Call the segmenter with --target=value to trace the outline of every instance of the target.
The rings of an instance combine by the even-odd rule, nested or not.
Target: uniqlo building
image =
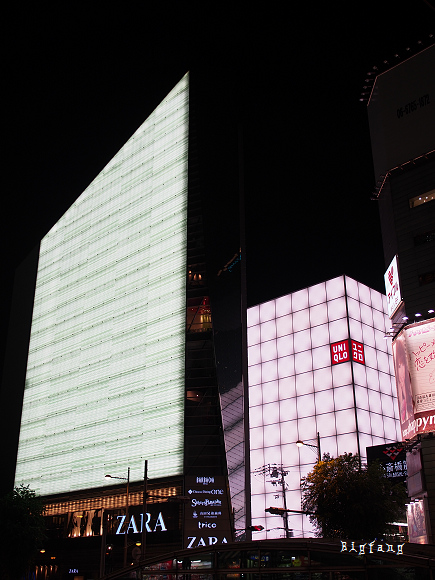
[[[390,323],[386,310],[386,299],[384,295],[346,276],[341,276],[248,309],[249,399],[250,446],[253,525],[263,525],[265,531],[255,534],[258,538],[300,537],[313,535],[307,516],[297,512],[301,510],[301,478],[310,471],[317,460],[320,443],[321,454],[327,453],[335,457],[346,452],[357,453],[365,460],[367,447],[400,440],[397,402],[391,344],[385,337]],[[289,513],[288,522],[278,516],[264,511],[271,507],[288,508],[296,513]],[[309,445],[297,446],[296,441],[302,441]]]

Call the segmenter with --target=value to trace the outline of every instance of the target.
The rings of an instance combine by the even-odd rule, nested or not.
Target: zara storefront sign
[[[143,527],[144,514],[142,512],[139,516],[139,526],[134,514],[131,515],[127,526],[125,521],[127,516],[123,515],[117,515],[118,522],[118,526],[116,530],[116,535],[128,533],[142,533]],[[151,513],[146,514],[145,528],[146,532],[158,532],[156,531],[166,532],[167,530],[163,517],[162,512],[159,512],[155,521],[151,522]]]

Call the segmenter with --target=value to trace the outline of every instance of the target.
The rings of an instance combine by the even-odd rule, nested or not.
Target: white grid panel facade
[[[16,475],[16,483],[23,482],[43,495],[107,485],[104,474],[125,476],[129,465],[132,480],[142,479],[144,459],[148,459],[150,478],[182,474],[183,451],[187,189],[189,87],[187,74],[143,124],[42,240],[39,261]]]
[[[316,446],[316,436],[320,432],[321,452],[335,457],[346,452],[358,453],[358,444],[365,460],[366,447],[400,440],[391,345],[384,337],[390,323],[386,311],[386,299],[382,294],[348,277],[342,276],[248,309],[248,343],[251,473],[272,464],[283,465],[289,473],[285,478],[287,488],[287,509],[301,510],[300,479],[313,469],[317,456],[316,448],[296,446],[297,439]],[[254,525],[263,525],[264,531],[255,533],[256,539],[284,537],[283,522],[281,516],[265,514],[265,509],[272,506],[284,507],[281,487],[272,485],[269,476],[252,473],[252,520]],[[364,345],[365,365],[351,361],[332,365],[330,344],[351,338]],[[312,527],[307,517],[299,514],[289,514],[289,526],[295,537],[313,536]]]

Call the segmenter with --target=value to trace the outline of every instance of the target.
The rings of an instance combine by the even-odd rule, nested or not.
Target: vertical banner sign
[[[205,474],[195,476],[186,476],[185,481],[186,494],[190,499],[185,508],[184,544],[184,548],[193,548],[225,544],[232,541],[232,535],[226,480],[224,476],[212,476]]]
[[[388,314],[390,318],[391,318],[401,302],[401,296],[399,280],[398,266],[397,255],[393,259],[384,275],[385,287],[386,291]]]

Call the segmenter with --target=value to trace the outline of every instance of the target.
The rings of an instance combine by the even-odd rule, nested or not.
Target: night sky
[[[9,10],[4,21],[3,86],[6,93],[3,178],[1,222],[3,275],[0,315],[2,353],[6,334],[14,269],[74,201],[161,100],[188,70],[202,72],[212,83],[227,82],[234,113],[243,130],[247,241],[248,301],[249,306],[345,273],[383,292],[384,263],[376,202],[369,200],[375,181],[372,163],[366,106],[360,99],[368,72],[381,71],[434,42],[435,8],[425,0],[369,0],[363,3],[314,1],[301,3],[236,3],[162,2],[150,10],[148,1],[110,4],[87,3],[81,12],[73,3],[69,11],[62,2],[49,8],[39,3]]]

